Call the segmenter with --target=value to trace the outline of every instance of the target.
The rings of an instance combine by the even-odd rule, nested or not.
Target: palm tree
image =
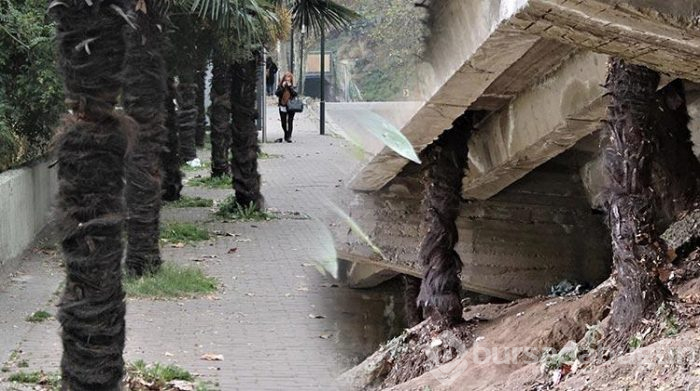
[[[164,148],[166,133],[165,126],[166,73],[162,54],[162,32],[158,27],[161,22],[159,12],[154,5],[154,0],[145,0],[144,6],[135,11],[136,29],[128,29],[128,40],[123,95],[125,110],[138,124],[135,142],[127,166],[126,200],[129,213],[127,224],[128,235],[126,265],[129,274],[137,276],[156,271],[161,263],[159,244],[159,223],[161,200],[160,155]]]
[[[173,41],[178,43],[169,57],[172,62],[173,69],[178,78],[177,91],[177,99],[178,107],[177,112],[180,148],[179,152],[182,163],[196,158],[196,131],[198,119],[198,111],[196,103],[197,95],[196,70],[197,56],[196,46],[197,36],[201,28],[201,21],[196,16],[189,13],[175,13],[170,16],[173,23]]]
[[[232,148],[231,169],[236,202],[242,206],[253,206],[257,209],[264,209],[264,198],[260,191],[261,183],[257,159],[260,149],[258,143],[258,134],[255,122],[258,114],[255,108],[258,67],[260,56],[259,52],[251,52],[247,58],[242,58],[233,64],[231,75],[231,108],[232,112],[231,141]]]
[[[181,165],[179,135],[179,128],[175,102],[177,98],[176,84],[173,76],[167,78],[167,93],[165,99],[166,117],[165,126],[167,130],[167,139],[165,147],[161,154],[161,166],[163,171],[162,190],[162,199],[166,201],[174,201],[179,199],[181,191],[183,187],[182,182],[183,174],[180,168]]]
[[[604,155],[608,178],[607,201],[613,248],[613,260],[618,290],[613,302],[607,337],[611,346],[626,346],[628,339],[640,324],[640,319],[654,311],[666,294],[659,277],[659,268],[666,262],[666,249],[659,239],[655,222],[657,211],[652,183],[653,153],[658,141],[650,113],[655,109],[655,94],[660,78],[659,74],[643,66],[629,64],[623,60],[616,58],[611,60],[607,84],[612,100],[608,113],[608,127],[610,141]]]
[[[206,20],[197,24],[195,47],[195,84],[197,85],[196,94],[197,120],[197,124],[195,134],[195,145],[202,148],[204,145],[206,122],[205,94],[206,86],[206,75],[210,57],[212,53],[213,43],[212,34],[213,32]]]
[[[217,91],[211,93],[223,96],[226,92],[226,87],[218,84],[227,78],[230,82],[230,108],[232,119],[230,127],[231,141],[231,171],[236,202],[246,207],[251,205],[259,209],[264,208],[264,199],[260,190],[260,175],[258,171],[257,158],[259,151],[255,121],[257,114],[255,107],[257,80],[257,66],[263,45],[271,42],[285,33],[281,31],[280,18],[275,13],[273,8],[255,0],[238,0],[218,1],[192,0],[192,9],[215,23],[221,33],[218,42],[216,63],[222,68],[216,69],[217,81]],[[221,126],[227,116],[226,103],[219,99],[215,109],[217,113],[216,126]],[[223,155],[217,146],[217,170],[211,174],[218,174],[225,168],[219,160]],[[226,75],[224,63],[231,64]],[[220,137],[217,133],[217,140],[226,140]]]
[[[445,132],[432,144],[422,152],[424,180],[424,193],[423,204],[427,226],[427,233],[421,244],[419,256],[424,268],[424,275],[418,297],[418,303],[423,309],[425,315],[432,317],[434,321],[444,321],[450,326],[463,320],[460,293],[461,282],[459,277],[462,269],[462,262],[454,247],[458,241],[458,231],[455,223],[460,211],[462,181],[467,164],[468,142],[473,130],[473,113],[468,111],[453,121],[453,127]]]
[[[231,85],[230,67],[222,50],[215,47],[212,58],[212,83],[210,95],[212,104],[211,109],[211,144],[212,148],[211,153],[211,177],[219,177],[230,174],[230,168],[228,160],[228,150],[231,144],[230,139],[231,113],[230,91]]]
[[[305,64],[303,52],[304,46],[304,28],[320,36],[321,53],[320,66],[320,133],[322,136],[325,132],[325,32],[329,29],[342,29],[347,28],[351,21],[359,16],[356,12],[332,1],[326,0],[294,0],[294,5],[292,10],[294,27],[299,29],[302,33],[301,49],[301,70],[298,75],[303,92]]]
[[[59,66],[64,78],[67,105],[70,110],[56,143],[59,170],[58,219],[66,268],[66,284],[59,304],[58,319],[62,328],[63,355],[61,365],[63,389],[74,391],[87,390],[118,390],[123,376],[123,352],[125,337],[125,307],[121,263],[123,248],[122,236],[124,219],[123,185],[125,156],[128,142],[126,129],[134,123],[114,109],[121,86],[120,76],[125,58],[126,44],[122,32],[127,23],[125,16],[131,6],[127,0],[57,0],[49,3],[49,12],[56,23]]]

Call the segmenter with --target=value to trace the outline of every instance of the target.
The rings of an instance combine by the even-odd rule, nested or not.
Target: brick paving
[[[371,290],[352,290],[338,283],[318,265],[325,264],[327,270],[334,270],[335,256],[332,240],[325,224],[332,215],[328,205],[342,188],[364,156],[344,140],[332,135],[320,137],[313,112],[297,116],[293,144],[265,144],[262,149],[272,157],[260,161],[264,194],[269,208],[285,212],[298,212],[310,218],[281,219],[263,222],[226,223],[219,221],[206,209],[164,209],[164,221],[195,221],[209,229],[235,233],[181,248],[164,247],[163,254],[166,261],[199,266],[219,280],[222,287],[216,294],[206,298],[166,301],[128,299],[126,359],[176,364],[217,384],[221,390],[335,390],[334,377],[376,348],[396,328],[395,311],[400,305],[395,283]],[[54,319],[34,325],[24,320],[27,315],[41,308],[55,314],[55,303],[62,278],[60,255],[53,250],[36,248],[27,252],[20,268],[0,287],[0,328],[0,357],[4,363],[16,351],[17,361],[26,360],[28,370],[57,371],[61,353],[58,324]],[[221,200],[231,194],[232,190],[186,187],[183,193]],[[269,141],[282,136],[275,107],[268,108]],[[225,360],[216,362],[200,360],[203,353],[223,354]],[[12,389],[8,383],[0,383],[0,389]],[[198,151],[204,159],[209,151]],[[204,170],[187,176],[206,174]]]

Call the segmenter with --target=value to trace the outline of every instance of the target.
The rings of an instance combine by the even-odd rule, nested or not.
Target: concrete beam
[[[523,33],[505,23],[518,9],[523,0],[474,0],[469,2],[457,1],[445,2],[436,17],[438,21],[434,24],[440,28],[431,35],[430,47],[436,58],[431,60],[432,66],[431,74],[425,76],[431,85],[428,99],[402,130],[416,150],[420,151],[446,129],[450,127],[453,120],[460,115],[485,92],[487,88],[538,42],[539,37]],[[371,191],[379,189],[388,183],[406,164],[406,160],[385,147],[350,183],[352,190]]]
[[[699,0],[680,0],[672,2],[665,0],[478,0],[468,2],[453,0],[444,2],[434,24],[439,27],[431,35],[434,70],[431,80],[435,87],[426,103],[402,130],[418,152],[429,144],[467,108],[492,111],[498,110],[545,73],[556,70],[562,59],[570,54],[574,47],[604,54],[619,56],[669,75],[700,82],[700,29],[694,27],[700,7]],[[384,186],[401,171],[407,161],[386,148],[375,156],[351,182],[351,189],[374,192]],[[540,159],[554,156],[542,151]],[[538,41],[532,35],[547,38]],[[559,47],[551,41],[559,41]]]
[[[575,54],[545,80],[522,93],[504,108],[487,119],[479,128],[470,141],[470,169],[463,182],[463,197],[483,200],[491,197],[524,176],[538,166],[571,147],[582,138],[600,128],[600,120],[605,114],[604,90],[603,86],[607,72],[607,56],[588,52]]]
[[[529,0],[527,6],[523,7],[509,22],[513,27],[519,27],[523,32],[557,40],[576,47],[623,58],[635,63],[645,65],[660,72],[667,73],[676,78],[682,78],[700,82],[700,30],[697,25],[700,8],[699,0]]]
[[[347,283],[350,288],[362,289],[375,287],[388,280],[398,275],[399,273],[390,269],[373,265],[361,263],[353,263],[347,275]]]

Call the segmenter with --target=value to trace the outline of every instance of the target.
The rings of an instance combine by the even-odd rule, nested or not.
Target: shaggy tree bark
[[[58,319],[61,324],[63,351],[61,363],[63,389],[74,391],[89,390],[119,390],[123,374],[123,352],[125,336],[125,307],[121,266],[124,211],[123,192],[124,158],[128,145],[127,133],[134,122],[114,110],[121,83],[119,77],[124,63],[125,43],[122,33],[129,4],[126,0],[63,0],[50,2],[49,12],[56,22],[59,66],[64,78],[67,105],[71,110],[56,141],[59,187],[57,213],[66,268],[66,284],[59,304]]]
[[[612,312],[609,325],[611,332],[607,333],[608,342],[614,346],[625,346],[630,335],[641,325],[640,320],[647,314],[653,312],[664,296],[664,290],[658,276],[658,268],[665,263],[666,252],[654,225],[656,210],[655,194],[652,189],[652,162],[656,140],[653,116],[656,90],[659,82],[659,74],[645,67],[628,64],[622,59],[612,59],[606,86],[613,99],[608,111],[609,144],[605,151],[605,165],[609,178],[607,197],[613,249],[614,272],[618,290],[612,305]]]
[[[182,182],[183,174],[180,169],[181,160],[179,153],[179,129],[177,116],[174,102],[177,95],[174,78],[170,77],[167,81],[167,93],[165,101],[165,106],[167,115],[165,125],[167,132],[167,139],[166,148],[162,153],[161,158],[164,175],[162,183],[162,199],[168,201],[174,201],[180,199],[180,193],[183,187]]]
[[[256,116],[255,103],[256,98],[257,64],[258,55],[254,54],[250,59],[241,61],[234,65],[232,71],[231,103],[232,111],[232,124],[231,128],[232,140],[232,151],[231,168],[236,200],[238,204],[246,207],[252,205],[257,209],[264,209],[264,199],[260,191],[261,181],[258,171],[258,164],[257,160],[259,148],[255,123]]]
[[[403,275],[402,277],[404,285],[404,309],[407,326],[412,327],[423,321],[422,311],[420,309],[417,305],[417,300],[420,292],[421,280],[422,279],[407,275]]]
[[[128,235],[126,265],[129,274],[137,276],[156,271],[160,267],[161,261],[159,246],[159,222],[161,202],[160,156],[164,149],[166,130],[164,126],[166,90],[166,77],[164,61],[161,53],[162,45],[162,34],[159,28],[160,18],[152,0],[145,0],[146,11],[136,11],[134,16],[138,30],[128,27],[125,78],[123,91],[125,111],[138,123],[135,143],[126,166],[126,198],[128,211],[127,230]]]
[[[422,153],[425,191],[424,196],[425,219],[428,226],[428,231],[421,245],[419,256],[424,267],[424,275],[417,303],[423,308],[426,315],[438,320],[443,320],[452,325],[462,320],[462,307],[460,297],[460,277],[462,262],[454,247],[458,240],[458,233],[455,222],[459,214],[460,209],[462,180],[467,166],[468,142],[472,132],[473,121],[471,112],[466,112],[453,122],[453,127],[445,132]]]
[[[195,136],[197,125],[198,110],[196,105],[197,89],[197,84],[186,81],[178,85],[178,106],[177,114],[179,129],[180,153],[181,159],[185,162],[190,161],[196,158],[196,153]],[[181,80],[188,79],[183,77]]]
[[[657,100],[654,115],[655,120],[654,127],[658,142],[655,152],[655,163],[653,168],[654,188],[660,203],[659,217],[657,215],[657,230],[661,232],[688,211],[697,207],[700,188],[700,163],[694,153],[690,130],[688,126],[690,118],[688,114],[684,87],[681,80],[676,80],[657,92]]]
[[[218,177],[230,174],[230,169],[228,159],[228,151],[230,147],[231,107],[231,97],[230,93],[231,83],[230,71],[229,66],[222,56],[215,50],[213,55],[212,84],[210,95],[212,104],[211,109],[211,159],[212,163],[211,168],[211,173],[212,177]]]
[[[206,124],[205,97],[205,89],[206,77],[207,61],[204,59],[197,70],[195,80],[197,85],[196,96],[197,118],[197,125],[195,135],[195,143],[197,147],[203,147],[204,145]]]

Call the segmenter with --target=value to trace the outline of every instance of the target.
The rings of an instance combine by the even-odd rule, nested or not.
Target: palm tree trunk
[[[164,173],[162,184],[162,198],[166,201],[174,201],[180,198],[180,193],[183,187],[182,182],[183,174],[180,169],[181,161],[179,153],[179,148],[178,120],[174,103],[177,95],[174,78],[170,77],[167,81],[167,93],[165,101],[166,115],[167,113],[165,125],[167,132],[167,141],[165,150],[161,153],[161,160]]]
[[[403,275],[404,293],[404,309],[407,328],[411,328],[419,323],[423,320],[422,312],[417,305],[418,294],[420,293],[421,279],[408,275]]]
[[[212,146],[211,153],[211,173],[212,177],[219,177],[230,174],[230,168],[228,160],[228,152],[230,145],[231,109],[231,101],[230,90],[231,86],[230,67],[218,50],[214,50],[213,58],[211,100],[212,104],[211,111],[211,142]]]
[[[192,78],[186,78],[181,76],[181,82],[178,86],[178,106],[177,114],[179,127],[180,147],[180,155],[183,162],[191,161],[196,158],[196,151],[195,136],[197,125],[198,110],[196,105],[197,89],[197,84],[189,80]]]
[[[236,200],[238,204],[246,207],[252,205],[258,209],[264,208],[264,199],[260,191],[261,183],[258,167],[257,157],[259,152],[258,137],[255,121],[257,114],[255,109],[256,99],[257,71],[257,64],[258,55],[254,52],[250,59],[241,61],[234,65],[232,69],[231,105],[232,109],[232,124],[231,128],[232,142],[232,151],[231,168]]]
[[[197,117],[197,124],[195,136],[195,143],[197,147],[204,147],[206,123],[205,96],[205,89],[207,65],[207,59],[204,58],[196,72],[196,77],[197,91],[196,95]]]
[[[700,162],[694,154],[690,131],[688,125],[690,120],[687,109],[685,92],[682,80],[676,80],[657,92],[655,133],[658,137],[659,142],[658,151],[658,163],[654,168],[655,191],[660,201],[659,210],[661,216],[657,216],[657,231],[662,232],[673,222],[677,220],[686,212],[697,207],[700,200]]]
[[[451,129],[447,130],[430,146],[422,154],[425,190],[423,203],[428,230],[421,246],[419,255],[424,267],[424,276],[417,301],[427,315],[438,321],[443,321],[451,325],[463,320],[460,294],[462,262],[454,247],[458,240],[458,233],[455,222],[460,210],[462,181],[467,164],[468,143],[473,127],[472,113],[466,112],[456,119]]]
[[[166,132],[164,125],[166,92],[165,67],[161,53],[162,45],[162,34],[159,29],[160,19],[155,9],[153,0],[146,0],[147,14],[137,10],[134,14],[138,31],[129,28],[126,59],[125,82],[123,91],[125,111],[139,124],[133,149],[126,167],[126,198],[128,210],[127,230],[128,236],[126,264],[128,273],[137,276],[156,271],[160,267],[161,261],[159,246],[159,223],[161,200],[160,155],[164,148]]]
[[[640,324],[642,318],[654,310],[664,297],[664,290],[658,278],[657,268],[665,262],[665,247],[659,240],[654,223],[656,211],[652,186],[652,161],[653,151],[657,142],[652,114],[655,107],[655,94],[659,81],[659,74],[642,66],[628,64],[620,59],[612,59],[606,87],[612,96],[612,102],[608,110],[610,142],[605,152],[605,164],[609,178],[607,196],[613,248],[614,271],[618,290],[612,305],[612,313],[609,325],[608,342],[613,346],[626,346],[629,337]]]
[[[127,12],[130,4],[123,0],[96,0],[90,3],[82,0],[63,0],[50,3],[49,10],[56,22],[59,65],[64,77],[67,104],[71,110],[57,139],[59,191],[57,213],[66,268],[66,284],[59,305],[58,317],[63,345],[61,365],[63,389],[74,391],[91,390],[119,390],[123,374],[123,353],[125,337],[125,307],[121,263],[123,248],[124,199],[123,194],[124,158],[128,143],[127,133],[134,122],[114,110],[121,82],[119,77],[124,63],[125,43],[122,33],[126,21],[116,11]]]

